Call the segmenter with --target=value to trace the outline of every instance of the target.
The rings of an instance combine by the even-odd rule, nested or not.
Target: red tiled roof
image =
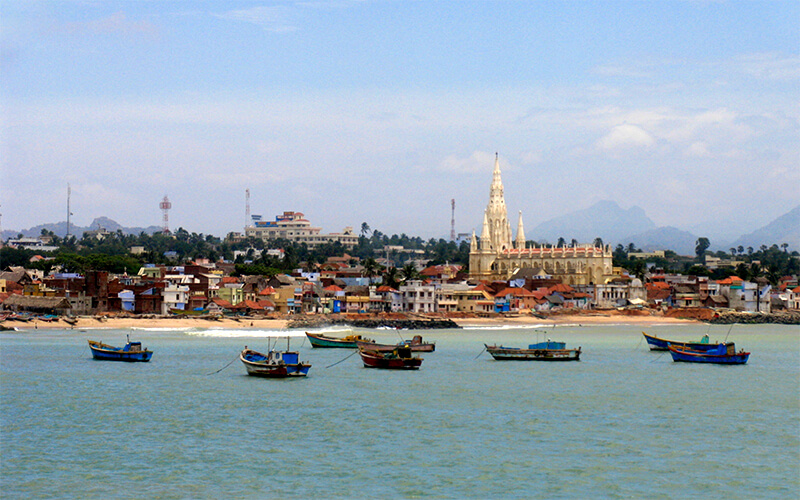
[[[334,292],[343,291],[343,289],[335,285],[331,285],[329,286],[324,288],[325,291],[332,291]]]
[[[214,297],[209,301],[223,308],[229,309],[233,307],[231,303],[228,301],[218,297]]]
[[[231,307],[234,309],[247,309],[260,310],[264,308],[256,302],[251,300],[245,300],[238,303],[234,306]]]
[[[383,286],[379,286],[376,290],[376,292],[381,293],[389,293],[391,292],[395,293],[399,293],[398,291],[391,287],[387,285],[381,285]]]
[[[548,289],[550,293],[561,292],[569,293],[570,292],[574,292],[574,289],[568,285],[561,283],[560,284],[553,286]]]
[[[260,291],[259,294],[260,295],[270,295],[275,293],[275,289],[273,287],[269,286],[267,286],[267,287]]]

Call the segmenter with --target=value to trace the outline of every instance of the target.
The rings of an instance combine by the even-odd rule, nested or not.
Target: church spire
[[[489,232],[492,248],[500,252],[512,248],[512,239],[509,220],[508,222],[507,209],[504,198],[504,189],[502,181],[499,160],[499,154],[496,152],[492,183],[490,189],[489,201],[486,212],[487,212]]]
[[[488,216],[487,211],[484,211],[484,217],[482,231],[480,239],[480,244],[481,250],[488,250],[491,246],[491,237],[490,228],[488,220]]]
[[[516,241],[516,249],[524,249],[526,245],[526,240],[525,238],[523,226],[522,211],[519,211],[519,216],[517,232]]]

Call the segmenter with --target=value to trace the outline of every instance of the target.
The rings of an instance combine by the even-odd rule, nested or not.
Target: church
[[[535,245],[528,247],[525,238],[521,210],[517,226],[516,238],[512,239],[512,233],[506,207],[498,155],[496,155],[488,204],[483,217],[483,226],[479,239],[473,230],[470,244],[469,265],[469,275],[471,279],[490,281],[499,280],[507,280],[518,270],[528,268],[538,270],[569,285],[604,284],[613,278],[611,245],[600,246],[588,245],[569,246]]]

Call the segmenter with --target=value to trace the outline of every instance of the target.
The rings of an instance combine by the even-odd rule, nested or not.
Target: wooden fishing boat
[[[549,341],[529,345],[527,349],[523,348],[500,346],[494,345],[490,346],[485,344],[485,348],[495,360],[540,361],[579,361],[581,351],[581,347],[574,349],[566,349],[566,344],[562,342],[557,342]]]
[[[321,334],[313,334],[306,331],[306,335],[313,347],[326,348],[358,348],[357,342],[360,341],[370,343],[375,341],[365,338],[360,335],[348,335],[342,338],[328,336]]]
[[[671,344],[668,348],[674,362],[708,363],[719,364],[746,364],[749,358],[750,352],[745,352],[743,349],[736,353],[735,343],[720,344],[715,350],[707,350],[703,351],[672,345]]]
[[[366,368],[372,368],[406,370],[418,370],[424,358],[418,356],[414,356],[409,348],[397,347],[391,352],[369,350],[359,346],[359,353]]]
[[[683,347],[700,351],[717,349],[721,345],[725,345],[720,343],[710,343],[708,335],[704,335],[699,342],[688,342],[669,340],[646,334],[645,332],[642,332],[651,350],[658,351],[667,351],[670,344],[679,347]]]
[[[101,360],[135,362],[147,362],[151,359],[153,352],[145,348],[143,348],[141,342],[131,342],[128,338],[125,346],[120,348],[105,344],[99,341],[87,340],[94,359]]]
[[[370,341],[361,341],[357,342],[359,348],[363,348],[367,350],[383,352],[390,352],[398,348],[407,348],[415,352],[431,352],[435,351],[435,342],[424,342],[420,335],[416,335],[410,340],[404,340],[396,344],[381,344]]]
[[[246,368],[248,375],[261,377],[272,378],[302,377],[307,375],[311,364],[299,362],[299,353],[295,351],[283,351],[271,350],[265,354],[249,349],[245,346],[244,350],[240,354],[240,359]]]

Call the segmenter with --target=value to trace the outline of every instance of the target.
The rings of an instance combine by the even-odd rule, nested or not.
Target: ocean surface
[[[649,352],[639,326],[488,327],[427,331],[356,331],[389,344],[418,333],[437,344],[416,373],[364,369],[358,356],[342,349],[312,349],[302,331],[159,329],[32,330],[0,333],[0,495],[4,498],[750,498],[800,498],[800,329],[795,326],[765,325],[712,326],[689,324],[646,327],[649,334],[693,341],[708,332],[712,341],[727,338],[753,354],[746,366],[721,366],[674,363],[668,354]],[[244,346],[263,351],[279,335],[278,347],[285,347],[287,334],[303,359],[313,364],[307,379],[275,380],[248,377],[237,356]],[[495,361],[483,351],[484,343],[520,346],[550,337],[584,349],[580,362],[558,363]],[[92,360],[86,339],[122,346],[128,334],[155,352],[151,362],[129,364]]]

